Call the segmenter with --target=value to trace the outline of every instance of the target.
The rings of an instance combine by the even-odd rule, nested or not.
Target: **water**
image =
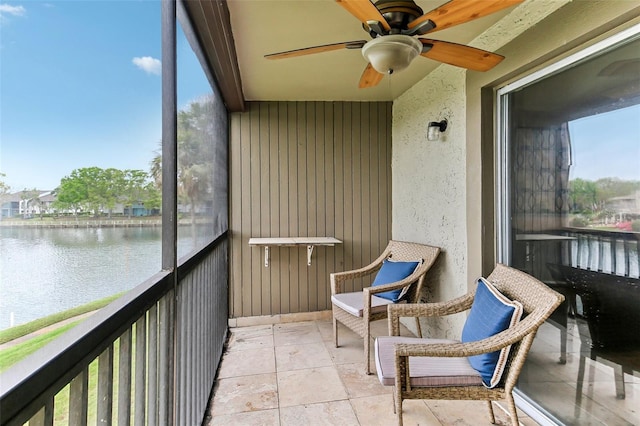
[[[138,227],[134,228],[61,228],[52,229],[26,228],[0,228],[0,330],[10,327],[12,318],[16,325],[131,289],[161,269],[161,229],[157,227]],[[208,233],[195,229],[191,233],[181,228],[178,249],[180,255],[185,254]]]

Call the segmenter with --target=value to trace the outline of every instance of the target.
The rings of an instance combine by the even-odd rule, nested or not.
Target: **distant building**
[[[614,212],[615,214],[621,221],[640,217],[640,190],[632,194],[626,196],[616,197],[609,199],[605,202],[605,208],[609,211]]]
[[[20,216],[20,206],[22,191],[19,192],[8,194],[2,197],[2,202],[0,206],[0,218],[9,218],[16,217]]]
[[[27,218],[41,215],[41,214],[64,213],[74,213],[69,210],[58,211],[52,206],[57,198],[55,192],[51,190],[36,190],[28,191],[22,190],[10,194],[6,194],[0,201],[0,218]],[[136,203],[130,207],[126,207],[120,203],[116,203],[111,210],[101,209],[99,213],[139,217],[161,214],[159,209],[148,209],[141,203]],[[180,211],[181,205],[178,206]]]
[[[40,190],[24,191],[25,190],[14,193],[20,197],[18,214],[24,217],[29,217],[42,214],[50,213],[54,211],[52,205],[55,200],[55,196],[52,190]]]

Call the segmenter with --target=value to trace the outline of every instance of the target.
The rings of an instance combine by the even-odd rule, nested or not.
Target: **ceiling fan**
[[[381,81],[384,75],[398,72],[407,67],[415,57],[419,55],[433,60],[476,71],[487,71],[499,63],[504,57],[494,53],[464,45],[443,41],[416,37],[464,23],[496,12],[519,3],[525,0],[452,0],[441,6],[426,13],[412,0],[378,0],[375,4],[368,0],[336,0],[337,3],[362,22],[363,29],[371,36],[372,40],[358,40],[304,48],[265,55],[266,59],[281,59],[344,49],[361,49],[363,55],[368,62],[359,82],[359,88],[375,87]]]

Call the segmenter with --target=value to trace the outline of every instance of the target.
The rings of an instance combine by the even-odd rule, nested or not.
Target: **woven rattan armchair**
[[[419,299],[426,273],[434,263],[440,251],[438,247],[408,242],[396,241],[392,240],[381,255],[369,265],[356,270],[334,273],[330,275],[332,297],[333,327],[335,344],[338,348],[338,321],[363,338],[364,342],[364,350],[365,370],[368,375],[371,371],[369,359],[370,353],[370,322],[387,318],[386,305],[393,302],[375,296],[377,294],[391,290],[395,290],[410,286],[402,301],[416,303]],[[413,273],[403,280],[384,285],[373,287],[366,287],[362,291],[345,293],[345,282],[362,277],[372,276],[381,268],[385,259],[391,259],[395,261],[421,261]],[[346,309],[335,303],[336,297],[341,294],[351,301],[350,306],[354,309]],[[420,324],[416,318],[417,327],[420,334]]]
[[[491,401],[506,400],[512,424],[519,425],[512,392],[538,329],[563,300],[563,296],[536,279],[521,271],[498,264],[488,279],[503,295],[522,304],[523,310],[522,320],[504,331],[482,340],[464,343],[441,339],[424,339],[404,337],[381,337],[376,342],[376,362],[381,370],[392,371],[387,384],[394,385],[394,411],[398,417],[398,424],[402,426],[402,401],[406,399],[457,400],[482,400],[487,401],[491,423],[496,423]],[[471,308],[476,290],[448,302],[437,303],[392,305],[388,306],[389,332],[391,336],[399,336],[400,317],[431,317],[448,315],[465,311]],[[473,377],[476,371],[470,368],[471,373],[460,367],[459,362],[468,363],[465,357],[498,351],[512,345],[502,377],[496,388],[485,387],[479,377]],[[449,372],[443,375],[440,370],[434,376],[433,369],[443,364],[448,364],[441,370]],[[391,368],[381,366],[385,359]],[[427,359],[423,357],[441,357]]]

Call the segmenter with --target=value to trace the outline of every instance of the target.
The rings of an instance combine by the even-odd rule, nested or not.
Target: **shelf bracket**
[[[269,246],[265,245],[264,248],[264,263],[265,267],[269,267]]]
[[[307,265],[310,266],[311,266],[311,259],[314,248],[314,246],[312,245],[307,245]]]

